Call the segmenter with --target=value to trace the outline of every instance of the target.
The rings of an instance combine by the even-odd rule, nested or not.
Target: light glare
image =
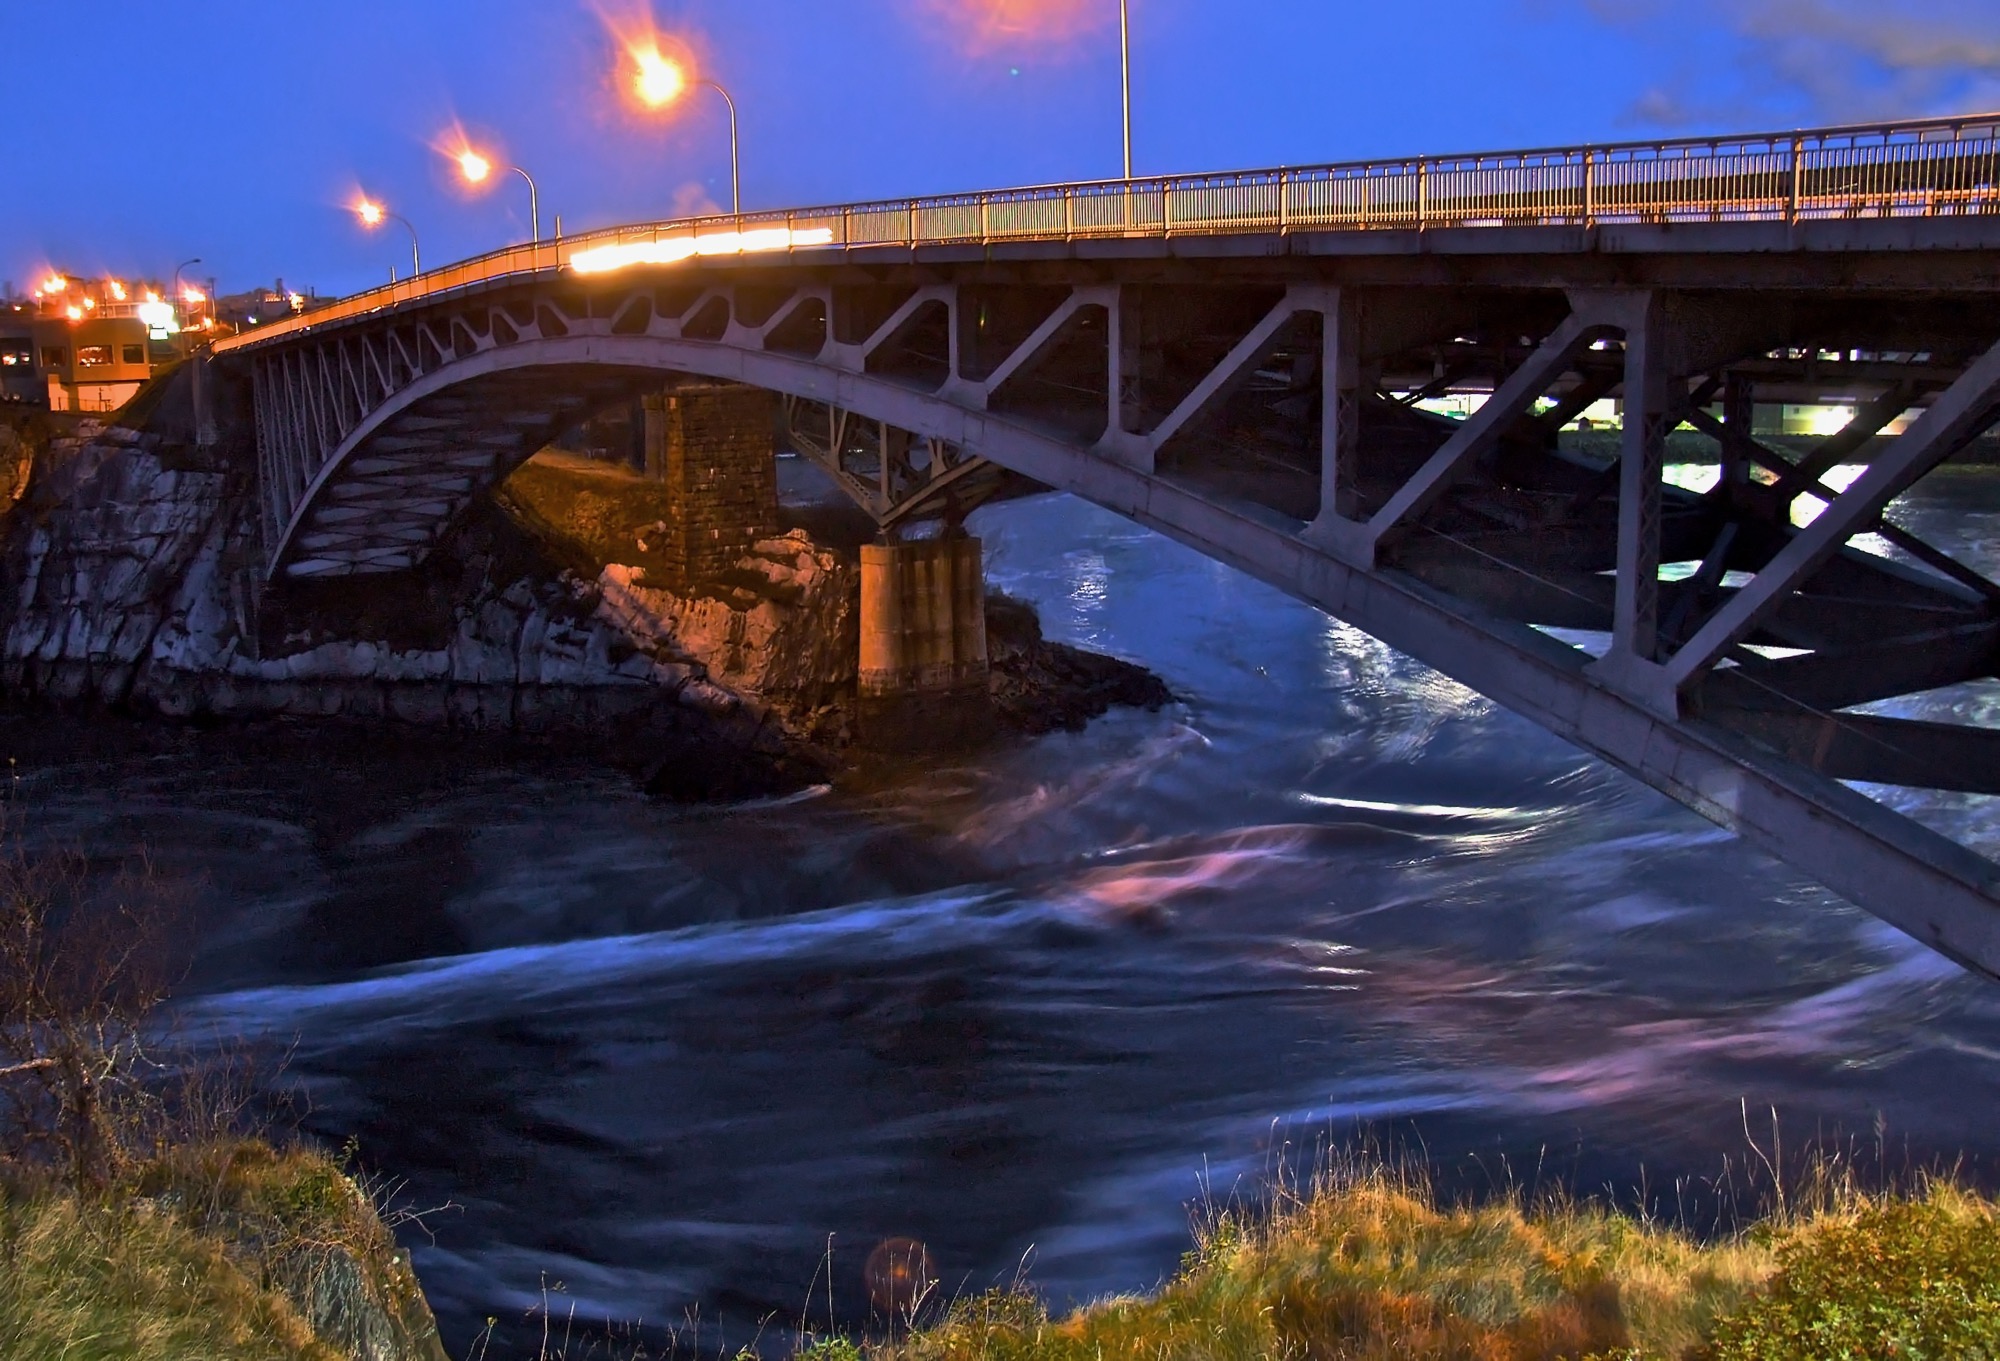
[[[463,175],[468,182],[477,183],[484,181],[490,173],[492,168],[491,163],[486,157],[469,147],[458,153],[456,159]]]
[[[687,84],[686,74],[680,64],[662,54],[656,42],[649,40],[631,45],[628,49],[636,68],[633,84],[634,92],[642,103],[651,108],[659,108],[671,103],[683,93]]]
[[[584,274],[602,273],[633,266],[675,264],[694,258],[831,245],[834,236],[831,227],[804,229],[773,227],[741,232],[732,231],[608,245],[576,252],[567,262],[573,271]]]

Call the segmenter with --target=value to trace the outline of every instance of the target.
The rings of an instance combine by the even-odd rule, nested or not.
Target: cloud
[[[671,218],[678,219],[720,215],[723,211],[710,194],[706,186],[697,181],[688,181],[676,186],[672,199]]]
[[[1694,0],[1666,11],[1653,0],[1575,0],[1583,12],[1598,22],[1638,30],[1660,28],[1687,43],[1690,35],[1721,33],[1728,41],[1719,61],[1690,65],[1688,73],[1645,89],[1628,109],[1627,120],[1668,129],[1717,122],[1717,115],[1755,109],[1767,118],[1776,115],[1820,122],[1844,122],[1980,111],[2000,105],[2000,7],[1987,0]]]

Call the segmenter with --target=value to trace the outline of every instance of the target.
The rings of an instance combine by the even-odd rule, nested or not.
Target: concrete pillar
[[[991,725],[981,540],[968,537],[955,537],[862,546],[858,718],[861,739],[871,746],[900,749],[961,745],[986,735]]]
[[[777,524],[776,467],[776,397],[760,388],[731,385],[680,388],[642,400],[647,475],[667,484],[669,512],[664,552],[668,574],[684,585],[709,580],[736,564],[757,540],[774,534]]]

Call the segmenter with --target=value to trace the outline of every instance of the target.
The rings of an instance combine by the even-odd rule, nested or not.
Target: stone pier
[[[968,744],[986,735],[991,722],[981,540],[960,536],[862,546],[858,724],[862,740],[872,747],[901,750]]]
[[[683,386],[642,401],[647,476],[667,483],[670,512],[666,519],[664,552],[668,574],[684,584],[712,579],[738,562],[760,540],[775,534],[777,523],[775,451],[776,399],[772,393],[745,385]]]

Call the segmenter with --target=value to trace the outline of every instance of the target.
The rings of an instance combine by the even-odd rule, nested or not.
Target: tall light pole
[[[486,181],[495,167],[486,156],[467,146],[453,156],[467,182],[476,185]],[[515,164],[501,167],[518,175],[527,183],[530,194],[531,216],[531,242],[539,245],[538,191],[534,180],[525,170]]]
[[[731,94],[714,80],[703,77],[691,77],[681,62],[662,54],[655,41],[627,46],[636,68],[632,88],[641,104],[651,109],[662,109],[678,101],[691,84],[705,86],[715,91],[724,99],[729,114],[732,184],[732,213],[740,216],[740,149],[737,107]]]
[[[172,302],[177,307],[183,305],[186,301],[183,291],[181,280],[182,271],[188,266],[202,262],[200,257],[195,257],[176,265],[173,275],[172,296]]]
[[[1124,163],[1124,177],[1128,182],[1133,176],[1131,102],[1131,80],[1129,0],[1119,0]]]
[[[416,230],[407,218],[387,210],[381,205],[364,197],[354,205],[354,210],[364,225],[372,230],[386,219],[392,219],[403,225],[409,233],[412,243],[413,274],[421,274],[420,249]]]

